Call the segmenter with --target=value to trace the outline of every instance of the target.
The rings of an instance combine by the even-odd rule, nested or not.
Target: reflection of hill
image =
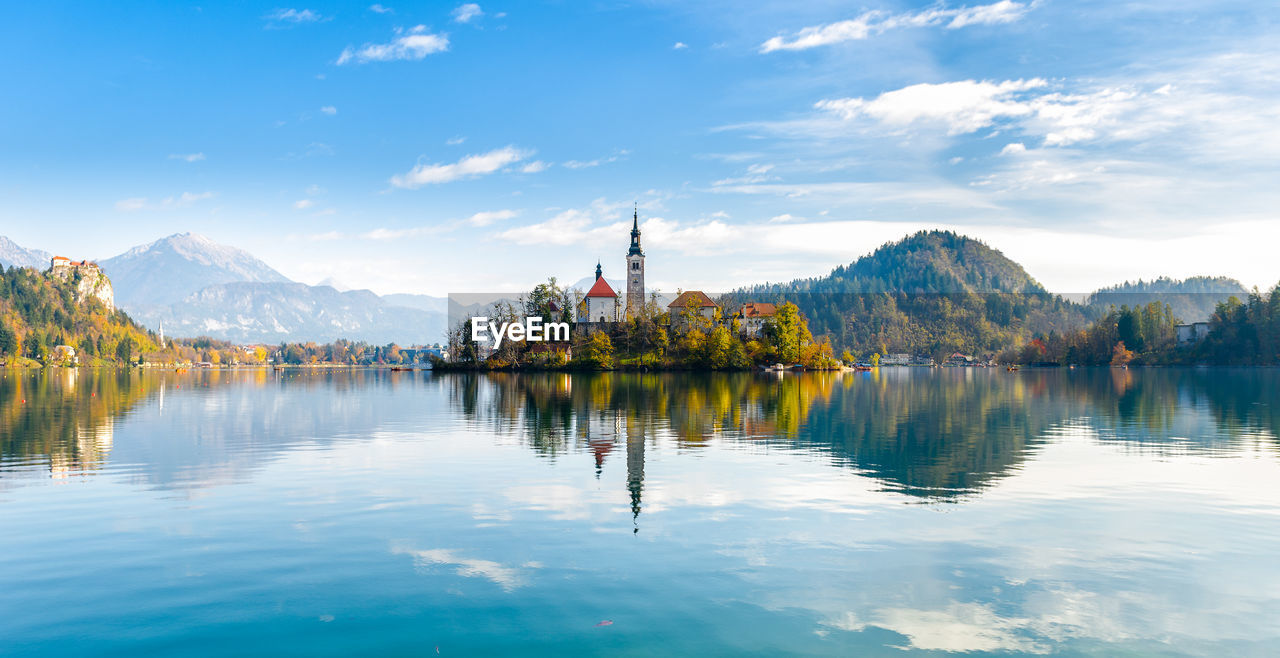
[[[1274,436],[1278,428],[1269,406],[1258,402],[1277,377],[1272,371],[1063,369],[1015,372],[966,369],[887,369],[872,373],[815,373],[774,377],[755,374],[538,374],[451,375],[438,379],[450,387],[454,406],[499,434],[519,437],[537,452],[551,457],[572,450],[592,450],[599,464],[611,454],[615,440],[669,435],[679,447],[694,449],[712,439],[757,442],[825,454],[884,482],[887,487],[913,495],[945,499],[984,489],[1019,466],[1036,444],[1049,440],[1056,429],[1087,423],[1103,441],[1119,441],[1146,449],[1169,443],[1183,450],[1218,450],[1261,428]]]
[[[281,453],[303,443],[329,444],[344,439],[369,437],[382,427],[419,426],[440,418],[423,404],[419,396],[429,375],[378,371],[293,371],[279,373],[263,370],[192,372],[188,374],[102,370],[57,370],[46,373],[11,374],[0,382],[0,418],[5,432],[0,437],[0,457],[6,477],[20,464],[48,464],[55,475],[103,466],[109,449],[111,466],[153,485],[168,488],[191,488],[232,481],[265,465]]]
[[[44,372],[10,372],[0,377],[0,479],[33,474],[56,477],[110,467],[161,488],[195,488],[244,478],[293,448],[365,440],[384,432],[446,431],[460,424],[502,441],[517,441],[549,459],[572,452],[593,454],[598,475],[606,462],[625,459],[633,513],[639,514],[644,490],[646,447],[662,439],[680,450],[700,450],[710,442],[749,443],[822,455],[906,494],[943,499],[982,490],[1018,468],[1038,444],[1082,427],[1102,441],[1149,451],[1221,453],[1262,441],[1274,442],[1280,431],[1280,371],[1269,369],[1103,369],[1057,370],[885,369],[875,373],[752,374],[431,374],[375,371],[213,371],[188,373],[58,369]]]
[[[106,460],[113,446],[115,419],[137,405],[147,395],[144,387],[137,385],[138,378],[127,371],[56,369],[46,373],[39,371],[11,371],[0,378],[0,462],[5,464],[7,470],[17,467],[47,467],[54,478],[94,470]]]

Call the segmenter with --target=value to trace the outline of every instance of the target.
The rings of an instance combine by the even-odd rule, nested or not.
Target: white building
[[[762,335],[765,324],[773,319],[777,311],[776,305],[772,303],[748,302],[742,306],[737,315],[739,322],[739,331],[748,338],[757,338]]]
[[[1176,325],[1177,341],[1178,346],[1185,346],[1197,343],[1205,338],[1209,333],[1209,322],[1196,322],[1196,323]]]
[[[603,277],[601,266],[598,262],[596,270],[596,279],[579,310],[578,323],[587,325],[588,330],[597,330],[607,328],[608,324],[619,321],[622,305],[618,292],[614,290]]]

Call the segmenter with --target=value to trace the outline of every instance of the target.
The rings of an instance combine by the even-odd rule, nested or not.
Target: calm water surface
[[[275,373],[271,372],[127,373],[64,370],[0,373],[0,655],[893,655],[979,654],[1280,656],[1280,370],[1036,370],[897,369],[871,373],[784,375],[443,375],[403,372]]]

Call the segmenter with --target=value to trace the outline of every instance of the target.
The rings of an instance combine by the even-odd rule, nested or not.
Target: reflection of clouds
[[[598,491],[566,484],[531,484],[507,488],[502,493],[509,505],[516,506],[523,509],[550,513],[550,519],[566,521],[584,521],[593,519],[593,506],[602,505],[613,507],[628,502],[625,490]]]
[[[1013,651],[1029,653],[1048,653],[1048,648],[1018,634],[1028,625],[1026,620],[1001,617],[984,604],[953,602],[944,609],[922,610],[906,608],[888,608],[877,611],[875,625],[906,636],[912,649],[953,652],[994,651]]]
[[[483,578],[499,586],[505,591],[510,592],[524,585],[521,570],[494,561],[468,558],[458,555],[456,551],[449,549],[433,549],[419,550],[401,546],[392,546],[392,554],[411,554],[416,568],[428,571],[432,566],[441,565],[455,566],[457,575],[471,578],[478,577]],[[539,567],[537,563],[530,562],[522,566],[530,569]]]

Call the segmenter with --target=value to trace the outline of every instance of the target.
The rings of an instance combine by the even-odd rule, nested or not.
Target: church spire
[[[640,231],[638,227],[638,205],[633,211],[633,227],[631,231],[631,244],[628,252],[628,256],[637,255],[643,256],[643,252],[640,243]]]
[[[596,280],[599,280],[602,276],[602,267],[600,262],[598,261],[595,273]]]

